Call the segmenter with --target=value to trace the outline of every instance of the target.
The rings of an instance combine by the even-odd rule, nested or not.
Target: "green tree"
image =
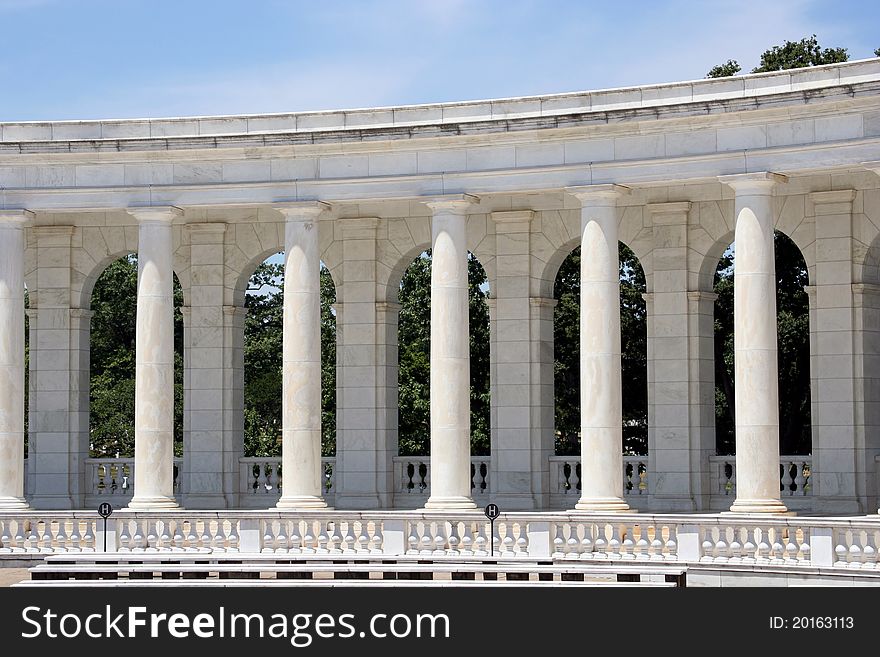
[[[646,306],[642,296],[646,290],[644,271],[634,253],[624,243],[619,243],[621,350],[623,418],[623,450],[630,454],[647,454],[647,377]],[[580,301],[580,249],[578,246],[563,262],[555,279],[554,294],[557,303],[554,313],[554,370],[556,453],[562,455],[575,455],[579,453],[580,411],[579,343]]]
[[[880,57],[880,48],[876,48],[878,49],[875,49],[874,54],[875,56]]]
[[[428,455],[430,451],[430,302],[431,253],[427,250],[412,262],[402,276],[398,298],[400,305],[398,334],[399,354],[398,396],[399,402],[398,433],[398,450],[401,455]],[[489,323],[486,274],[478,260],[469,252],[468,259],[470,358],[471,432],[471,448],[474,455],[488,455],[490,446],[489,347]]]
[[[848,60],[849,56],[846,48],[821,48],[815,34],[794,42],[785,40],[782,45],[775,45],[761,54],[759,65],[752,69],[751,73],[756,73],[791,69],[843,62]],[[714,66],[709,71],[706,77],[715,78],[733,76],[742,69],[736,60],[728,60],[726,63]],[[874,53],[880,57],[880,48]]]
[[[707,78],[718,78],[732,76],[736,75],[742,68],[736,60],[728,60],[726,63],[712,67],[707,74]]]
[[[755,73],[793,69],[843,62],[847,61],[849,57],[846,48],[821,48],[815,34],[796,42],[786,41],[781,45],[776,45],[762,53],[759,65],[750,72]]]
[[[112,262],[97,279],[92,293],[90,400],[90,455],[101,457],[114,456],[131,457],[134,453],[135,340],[137,295],[137,256],[133,254]],[[174,307],[174,420],[175,454],[180,456],[182,452],[183,400],[183,317],[180,309],[183,303],[182,289],[175,275],[173,283]]]

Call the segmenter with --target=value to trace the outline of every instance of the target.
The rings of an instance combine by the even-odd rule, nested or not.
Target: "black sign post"
[[[490,521],[490,535],[489,539],[490,545],[490,556],[494,557],[494,521],[500,516],[500,510],[497,504],[491,503],[486,506],[484,511],[486,516]]]
[[[107,518],[112,514],[113,510],[112,505],[107,502],[102,502],[97,509],[98,514],[103,518],[103,551],[107,553]]]

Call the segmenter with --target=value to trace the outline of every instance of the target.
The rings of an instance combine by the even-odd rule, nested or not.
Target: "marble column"
[[[24,277],[25,224],[33,216],[25,210],[0,210],[0,509],[24,509],[29,507],[24,497]]]
[[[466,194],[438,198],[426,203],[432,211],[431,329],[430,382],[431,434],[431,494],[426,504],[426,509],[468,509],[476,506],[471,497],[470,454],[470,411],[469,322],[466,226],[468,208],[476,199]]]
[[[730,510],[734,513],[783,513],[787,511],[780,497],[778,382],[773,195],[774,186],[788,179],[770,172],[719,177],[720,181],[727,184],[735,191],[734,336],[736,444],[736,498]]]
[[[134,510],[157,510],[178,508],[173,489],[174,388],[172,221],[183,212],[174,206],[131,208],[129,212],[138,222],[138,275],[136,339],[135,428],[134,495],[128,506]]]
[[[581,511],[606,513],[628,511],[630,506],[623,500],[622,406],[620,311],[617,199],[629,189],[618,185],[596,185],[565,189],[581,204],[581,305],[580,328],[581,444],[581,497],[574,509]]]
[[[317,202],[304,202],[275,207],[285,218],[285,273],[284,277],[282,395],[282,494],[276,506],[286,509],[318,509],[327,507],[322,495],[321,438],[321,339],[320,316],[320,265],[317,218],[328,206]]]

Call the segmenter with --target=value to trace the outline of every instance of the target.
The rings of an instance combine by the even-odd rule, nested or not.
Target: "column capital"
[[[811,304],[816,302],[817,285],[807,285],[803,287],[804,292],[808,295],[808,299]]]
[[[452,194],[427,197],[420,201],[430,209],[435,214],[449,214],[466,215],[471,208],[479,202],[479,197],[465,193],[460,194]]]
[[[165,223],[170,224],[175,218],[183,215],[183,210],[176,206],[148,206],[130,207],[126,209],[127,213],[136,219],[139,224],[154,223]]]
[[[77,308],[70,308],[70,314],[71,318],[83,320],[90,320],[94,315],[94,311],[89,309]]]
[[[25,209],[0,209],[0,225],[3,225],[23,227],[29,222],[33,220],[35,213]]]
[[[652,218],[654,224],[665,225],[687,224],[687,216],[693,204],[689,201],[683,201],[681,202],[651,203],[645,205],[645,208]]]
[[[399,312],[401,308],[401,304],[397,302],[378,301],[376,304],[376,310],[382,312]]]
[[[531,222],[534,217],[535,212],[532,210],[514,210],[512,211],[505,211],[491,212],[490,215],[491,219],[496,223],[500,224],[519,223],[526,223]]]
[[[281,202],[272,204],[272,208],[282,214],[285,220],[290,221],[311,221],[316,219],[324,212],[330,210],[331,206],[321,201],[313,200],[311,201]]]
[[[223,305],[223,313],[226,315],[235,317],[236,316],[246,316],[248,311],[247,307],[245,306]]]
[[[700,302],[708,301],[713,302],[719,298],[717,293],[700,290],[696,290],[694,291],[688,291],[687,296],[689,301]]]
[[[631,189],[625,186],[616,184],[600,184],[598,185],[589,185],[566,187],[562,190],[567,194],[571,195],[581,202],[582,207],[593,205],[614,205],[619,198],[630,193]]]
[[[723,175],[716,177],[720,182],[729,186],[738,194],[770,195],[775,185],[788,182],[788,177],[784,175],[771,172],[758,172],[756,173],[748,173],[727,175]]]

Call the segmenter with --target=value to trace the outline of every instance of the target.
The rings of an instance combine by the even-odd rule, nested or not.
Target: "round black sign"
[[[485,514],[487,518],[493,521],[500,515],[500,510],[497,504],[492,503],[485,506]]]
[[[111,504],[107,502],[102,502],[99,506],[97,510],[98,514],[103,518],[109,517],[113,512],[113,508]]]

